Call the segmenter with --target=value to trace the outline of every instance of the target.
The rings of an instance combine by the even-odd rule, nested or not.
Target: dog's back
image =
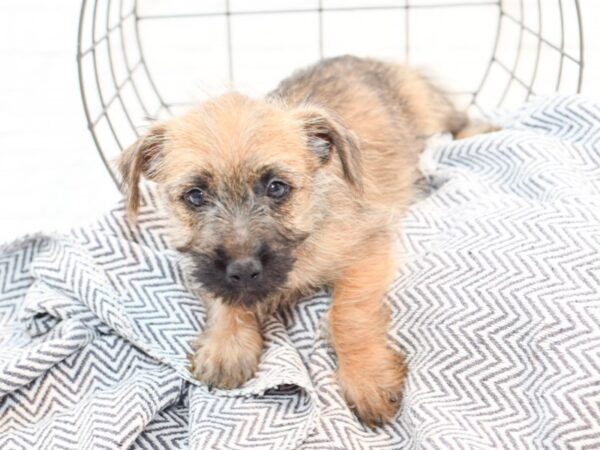
[[[461,137],[470,126],[467,116],[456,109],[445,94],[420,73],[403,65],[349,56],[343,56],[324,60],[285,79],[269,96],[283,99],[288,105],[315,104],[335,112],[360,140],[364,174],[367,180],[365,195],[370,201],[381,202],[387,205],[406,205],[416,177],[417,159],[427,137],[440,132],[448,132]]]
[[[420,136],[443,132],[459,133],[468,123],[466,115],[458,111],[444,93],[419,72],[406,66],[370,59],[351,56],[342,56],[323,60],[314,65],[299,71],[281,82],[273,94],[282,97],[290,104],[313,102],[332,109],[345,119],[351,128],[360,130],[360,122],[365,120],[373,109],[382,109],[378,112],[403,125],[408,121]]]

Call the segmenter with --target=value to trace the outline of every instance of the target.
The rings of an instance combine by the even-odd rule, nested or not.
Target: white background
[[[76,62],[77,29],[80,4],[75,0],[0,0],[0,243],[27,233],[41,231],[66,230],[72,226],[90,221],[114,204],[120,197],[100,159],[87,129],[79,92]],[[600,32],[597,25],[600,18],[600,3],[596,0],[580,0],[584,21],[585,67],[582,93],[600,101]],[[261,22],[246,22],[238,27],[273,42],[273,35],[261,36],[266,24]],[[253,60],[245,51],[236,59],[240,70],[250,74],[255,67]],[[382,27],[373,27],[373,35],[384,33],[384,25],[390,21],[390,12],[371,13],[379,15],[374,23],[380,23]],[[336,41],[333,29],[327,28],[332,53],[346,51],[341,40]],[[299,16],[296,23],[280,23],[275,34],[294,28],[305,32]],[[223,75],[222,68],[214,70],[201,66],[207,77],[217,84]],[[444,38],[438,30],[431,30],[432,43],[440,44]],[[370,43],[360,40],[353,44],[367,53]],[[478,24],[478,17],[461,17],[465,24]],[[256,87],[251,82],[241,83],[241,88],[251,90]],[[238,0],[231,3],[240,3],[256,5],[256,1]],[[357,18],[351,26],[361,26],[361,19]],[[467,79],[470,74],[466,66],[462,75]],[[260,0],[273,7],[274,1]],[[210,91],[210,86],[203,86],[204,91]],[[456,78],[456,66],[452,75]]]

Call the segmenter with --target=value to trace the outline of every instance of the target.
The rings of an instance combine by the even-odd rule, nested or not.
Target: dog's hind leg
[[[410,119],[415,124],[421,135],[428,136],[439,133],[451,133],[456,140],[480,134],[497,131],[498,127],[490,123],[472,119],[467,114],[456,107],[449,94],[439,87],[427,77],[419,72],[403,66],[399,66],[398,71],[400,96],[404,101]]]

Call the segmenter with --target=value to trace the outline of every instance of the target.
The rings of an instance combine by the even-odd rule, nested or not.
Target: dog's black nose
[[[227,278],[230,283],[240,285],[248,285],[255,284],[260,278],[262,271],[262,265],[259,259],[250,257],[231,261],[227,264],[226,273]]]

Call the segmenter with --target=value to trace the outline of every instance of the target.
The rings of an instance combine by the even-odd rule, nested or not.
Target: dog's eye
[[[184,194],[184,199],[187,204],[192,207],[196,208],[201,206],[204,202],[204,193],[201,189],[197,188],[193,188],[188,191]]]
[[[267,195],[274,199],[280,200],[285,198],[288,194],[290,190],[290,186],[280,181],[273,181],[268,184],[267,190]]]

